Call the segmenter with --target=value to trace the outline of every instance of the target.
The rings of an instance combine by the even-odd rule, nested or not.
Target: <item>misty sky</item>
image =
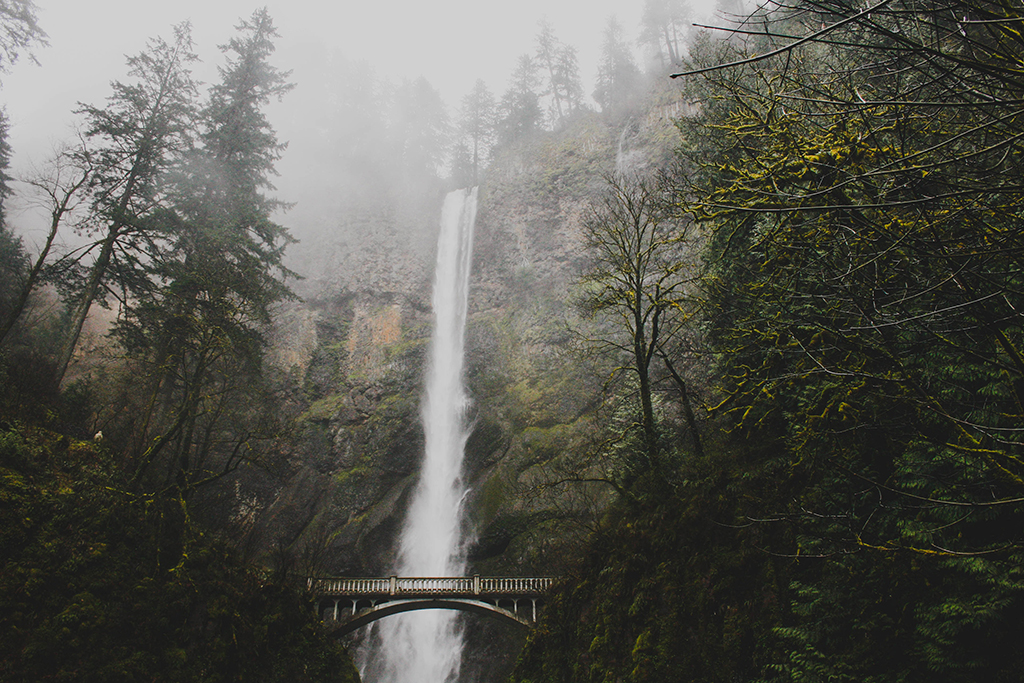
[[[630,37],[635,37],[644,0],[404,0],[356,2],[347,0],[48,0],[36,0],[40,23],[49,36],[50,47],[36,50],[39,67],[23,59],[3,80],[2,100],[10,116],[15,174],[24,173],[30,163],[41,164],[57,141],[68,138],[77,101],[100,105],[109,93],[109,81],[126,78],[124,56],[142,51],[148,38],[159,35],[170,38],[170,26],[185,20],[191,21],[199,55],[206,64],[196,70],[202,81],[214,81],[221,56],[217,46],[233,35],[238,18],[250,15],[254,9],[266,4],[281,33],[275,65],[293,71],[292,79],[299,88],[316,88],[323,71],[316,63],[333,52],[373,64],[379,75],[396,79],[426,77],[454,107],[476,79],[482,77],[496,94],[500,94],[519,54],[533,50],[538,21],[544,17],[552,24],[559,39],[578,48],[587,92],[592,88],[602,31],[609,16],[616,15]],[[276,124],[282,139],[288,140],[288,126],[301,121],[301,113],[291,112]],[[692,0],[696,6],[709,0]]]

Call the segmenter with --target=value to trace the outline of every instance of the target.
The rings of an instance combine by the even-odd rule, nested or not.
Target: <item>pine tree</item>
[[[22,50],[28,50],[29,59],[36,61],[30,49],[35,45],[47,45],[47,36],[38,23],[36,15],[37,8],[31,0],[0,0],[0,72],[6,72],[20,59]]]
[[[439,92],[422,76],[412,81],[405,81],[396,91],[391,109],[390,130],[395,158],[406,178],[435,177],[444,160],[452,135],[452,126],[446,106]]]
[[[462,137],[468,141],[468,147],[471,153],[471,176],[473,184],[477,182],[481,166],[486,162],[495,136],[496,116],[494,99],[483,80],[478,79],[469,93],[463,98],[459,126]]]
[[[688,26],[690,11],[685,0],[645,0],[641,24],[640,42],[648,46],[658,54],[663,65],[672,66],[682,63],[683,58],[682,51]]]
[[[5,200],[10,194],[8,170],[10,158],[10,147],[8,141],[9,123],[5,111],[0,110],[0,326],[0,343],[5,337],[16,316],[16,304],[22,284],[28,270],[28,260],[22,241],[8,227],[5,220]]]
[[[604,32],[596,86],[593,96],[601,107],[602,111],[611,112],[632,102],[640,91],[641,74],[636,64],[629,46],[623,36],[622,26],[614,17],[610,17]]]
[[[10,192],[7,172],[10,156],[10,149],[7,137],[9,126],[6,113],[0,109],[0,342],[3,341],[20,313],[17,303],[29,269],[27,256],[22,241],[6,224],[4,203]]]
[[[92,195],[91,229],[101,237],[92,246],[99,251],[72,303],[71,326],[57,361],[56,379],[59,384],[63,380],[90,308],[106,289],[120,288],[126,295],[146,286],[138,277],[142,270],[137,266],[147,260],[154,239],[152,218],[161,212],[159,181],[169,166],[190,144],[196,117],[195,99],[198,92],[188,67],[195,61],[190,26],[186,23],[175,26],[173,43],[159,39],[150,41],[145,52],[127,59],[133,83],[115,82],[106,108],[84,105],[77,111],[86,117],[86,146],[79,155],[96,165],[89,184]]]
[[[546,88],[542,91],[542,95],[549,98],[548,111],[553,126],[558,127],[583,106],[583,91],[576,48],[561,43],[555,35],[551,26],[548,22],[542,20],[536,40],[535,58],[538,65],[545,73]]]
[[[497,134],[499,141],[506,144],[514,141],[538,129],[543,119],[543,115],[536,90],[538,78],[536,62],[527,53],[518,58],[516,67],[511,76],[509,88],[502,97],[498,110]]]
[[[238,35],[221,48],[228,58],[202,112],[199,143],[168,176],[168,212],[161,217],[166,233],[165,247],[150,266],[151,280],[161,283],[120,321],[118,334],[132,356],[153,368],[151,411],[140,436],[147,445],[136,468],[136,480],[169,445],[174,474],[184,491],[236,467],[242,459],[253,455],[240,445],[268,424],[257,408],[264,343],[261,332],[269,322],[271,306],[291,295],[284,280],[290,274],[281,262],[285,247],[294,240],[272,216],[285,205],[265,193],[273,189],[270,179],[283,150],[263,108],[292,89],[287,76],[269,63],[277,33],[265,8],[238,24]],[[154,439],[147,435],[150,428],[160,432]]]

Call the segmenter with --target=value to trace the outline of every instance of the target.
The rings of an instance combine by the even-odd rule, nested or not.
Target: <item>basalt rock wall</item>
[[[418,410],[431,324],[430,297],[438,222],[445,189],[438,186],[410,197],[396,195],[346,213],[330,230],[297,231],[302,259],[292,267],[307,278],[296,286],[304,299],[283,307],[277,317],[270,363],[281,378],[283,410],[295,417],[293,432],[282,439],[271,469],[248,468],[209,507],[228,520],[236,541],[269,561],[287,562],[296,573],[328,575],[379,575],[388,573],[424,446]],[[467,332],[467,382],[473,402],[473,430],[466,452],[468,550],[473,573],[556,574],[567,547],[579,541],[588,520],[609,496],[601,487],[557,490],[549,485],[569,453],[586,451],[597,432],[592,412],[600,394],[600,378],[577,351],[581,323],[572,305],[575,282],[584,264],[582,219],[605,178],[623,158],[650,160],[677,113],[669,102],[627,119],[612,121],[595,114],[584,115],[562,131],[537,136],[502,148],[481,178]],[[519,635],[494,622],[471,616],[470,643],[487,663],[467,661],[462,676],[468,680],[500,680],[514,658]]]

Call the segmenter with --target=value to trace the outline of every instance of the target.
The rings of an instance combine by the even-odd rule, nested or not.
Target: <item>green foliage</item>
[[[281,681],[312,678],[329,681],[359,680],[344,650],[318,629],[308,601],[288,586],[271,582],[238,562],[228,550],[206,539],[189,521],[180,500],[131,495],[118,489],[108,474],[111,456],[103,448],[38,429],[19,428],[0,431],[0,670],[5,681],[73,680],[78,681]]]
[[[346,397],[341,395],[331,395],[314,401],[299,417],[299,420],[304,421],[326,423],[333,419],[337,414],[347,403]]]
[[[269,405],[274,398],[261,369],[271,307],[291,295],[283,280],[291,273],[282,265],[283,251],[294,239],[270,217],[283,204],[265,194],[282,149],[263,109],[292,89],[285,76],[269,63],[277,33],[267,12],[261,9],[238,25],[238,35],[222,47],[227,59],[203,109],[191,112],[188,123],[200,131],[190,131],[183,149],[172,150],[168,171],[159,176],[160,207],[147,223],[160,237],[148,243],[148,258],[133,269],[142,282],[131,304],[122,310],[114,334],[131,360],[140,384],[138,412],[142,414],[125,449],[134,462],[135,481],[158,487],[171,479],[188,490],[235,470],[241,462],[260,459],[264,444],[283,429]]]
[[[544,606],[541,622],[530,638],[511,680],[540,682],[611,681],[718,681],[753,680],[765,659],[767,636],[779,622],[785,592],[776,578],[781,562],[757,551],[752,545],[765,541],[761,528],[740,528],[719,523],[735,514],[736,497],[727,477],[705,478],[692,469],[690,483],[679,495],[665,496],[663,487],[650,478],[635,484],[632,498],[648,502],[613,506],[582,560]]]
[[[1020,307],[1016,205],[1020,199],[1015,177],[1001,168],[993,173],[965,139],[1010,136],[1009,122],[985,124],[971,110],[949,106],[934,111],[912,101],[851,109],[842,105],[848,87],[867,88],[858,82],[857,61],[885,51],[871,31],[850,35],[859,48],[852,53],[817,46],[807,57],[831,66],[836,74],[823,88],[811,84],[802,58],[786,65],[787,77],[814,94],[805,109],[778,107],[785,94],[769,65],[742,79],[717,81],[711,90],[733,104],[702,121],[722,136],[714,157],[700,159],[703,177],[695,211],[711,232],[712,275],[707,281],[710,327],[725,379],[720,409],[738,429],[756,438],[772,440],[808,487],[794,506],[820,515],[815,536],[832,540],[834,549],[910,547],[926,553],[1007,551],[1020,541],[1016,533],[994,538],[979,518],[1017,517],[1024,458],[1014,427],[1021,413],[1021,329],[1015,312]],[[896,101],[901,85],[879,78],[871,84],[871,101]],[[984,503],[987,507],[969,520],[957,508]],[[935,22],[939,7],[924,7],[920,16]],[[924,84],[915,98],[940,97]],[[939,69],[936,79],[953,78]],[[899,25],[900,15],[885,18]]]
[[[713,413],[723,433],[705,455],[636,479],[595,538],[575,574],[555,594],[512,679],[518,681],[744,680],[753,681],[1019,681],[1022,585],[1024,454],[1019,428],[1022,414],[1020,173],[1021,9],[1016,5],[967,2],[889,3],[867,14],[843,2],[802,0],[760,14],[756,50],[766,52],[836,23],[817,40],[731,69],[689,76],[701,110],[682,122],[685,178],[677,180],[676,202],[706,229],[703,340],[710,344],[720,382]],[[734,43],[700,66],[736,59]]]
[[[29,267],[28,258],[21,239],[16,236],[0,219],[0,321],[6,323],[8,317],[14,313],[21,286],[27,274]]]
[[[825,2],[801,2],[766,17],[769,39],[815,31],[843,16],[852,19],[823,39],[779,58],[705,77],[703,115],[683,123],[687,162],[694,173],[686,205],[709,231],[706,326],[723,380],[716,411],[755,467],[748,472],[754,519],[789,531],[771,551],[798,558],[790,570],[791,592],[764,674],[771,680],[920,680],[929,674],[949,681],[1010,678],[1020,662],[1003,646],[1005,634],[1018,632],[1021,497],[1024,454],[1016,429],[1021,410],[1019,239],[1019,163],[1015,153],[1000,151],[1021,133],[1016,112],[996,121],[976,106],[975,93],[947,87],[963,78],[983,83],[987,102],[1013,99],[1006,78],[989,76],[1020,64],[1020,35],[995,28],[984,39],[945,21],[946,14],[1017,22],[1020,9],[940,2],[887,7],[869,20],[855,20],[854,10]],[[999,46],[987,57],[975,50],[978,41]]]

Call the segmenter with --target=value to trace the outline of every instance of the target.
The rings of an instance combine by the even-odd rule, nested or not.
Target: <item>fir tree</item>
[[[188,490],[198,481],[229,472],[250,454],[240,440],[253,439],[265,421],[256,407],[263,348],[262,330],[269,324],[271,306],[290,295],[284,280],[290,273],[282,264],[283,251],[293,239],[273,217],[285,205],[265,193],[273,188],[270,179],[283,150],[263,108],[292,89],[287,76],[269,63],[277,34],[267,10],[259,10],[238,25],[238,35],[221,48],[228,58],[201,114],[202,128],[199,143],[168,176],[168,210],[159,218],[165,231],[165,247],[149,267],[151,280],[159,284],[119,322],[118,334],[133,357],[151,366],[153,408],[139,437],[146,445],[137,468],[137,480],[163,451],[170,447],[177,481]],[[160,433],[152,439],[150,428]]]
[[[459,128],[463,138],[467,141],[471,156],[470,163],[470,171],[473,185],[478,181],[480,168],[487,161],[495,133],[495,104],[493,96],[482,79],[477,80],[472,90],[463,98],[459,123]]]
[[[543,115],[536,90],[538,78],[536,62],[527,53],[518,58],[516,67],[511,76],[509,88],[502,97],[499,106],[499,120],[497,126],[497,133],[499,141],[507,144],[531,133],[540,127]]]
[[[88,227],[100,237],[92,246],[98,251],[81,286],[72,301],[71,325],[57,361],[56,379],[60,384],[66,372],[91,306],[107,290],[121,290],[123,303],[128,304],[128,296],[147,286],[138,276],[144,271],[137,266],[147,260],[154,239],[152,218],[161,212],[159,184],[163,174],[171,164],[190,144],[196,117],[195,101],[197,90],[188,66],[197,59],[193,52],[190,26],[186,23],[175,27],[173,43],[158,39],[150,42],[146,51],[128,59],[132,83],[115,82],[106,108],[84,105],[78,110],[86,117],[86,147],[79,154],[96,165],[89,184],[92,194],[92,213]]]

